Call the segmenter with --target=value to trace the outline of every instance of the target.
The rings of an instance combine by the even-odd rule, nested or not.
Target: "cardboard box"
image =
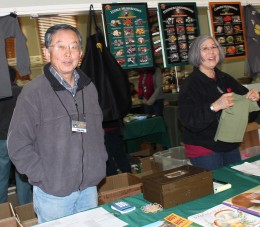
[[[11,203],[7,202],[5,203],[0,204],[0,220],[3,219],[12,217],[16,217],[15,216],[14,210]]]
[[[0,204],[0,227],[21,227],[21,225],[17,219],[16,219],[15,215],[14,210],[11,203],[8,202]]]
[[[122,173],[116,175],[107,177],[99,184],[98,188],[99,196],[98,201],[99,199],[99,205],[100,205],[120,199],[134,195],[138,194],[142,192],[142,186],[141,179],[134,175],[129,173]]]
[[[143,194],[145,199],[151,202],[161,204],[164,208],[168,208],[173,207],[178,205],[213,193],[213,183],[212,174],[210,171],[199,168],[192,166],[187,165],[165,171],[156,173],[146,176],[142,177],[143,189]]]
[[[240,151],[242,151],[248,148],[256,146],[260,146],[260,144],[258,130],[260,128],[256,122],[252,122],[247,125],[246,131],[244,136],[243,141],[240,145]]]
[[[147,158],[142,158],[140,159],[141,165],[140,164],[141,171],[135,175],[141,178],[148,175],[158,172],[163,171],[162,165],[161,164],[154,161],[153,157],[145,157]]]
[[[12,204],[12,207],[15,207],[19,205],[18,197],[16,191],[14,191],[14,194],[13,191],[11,191],[10,194],[8,192],[8,200],[6,200]],[[16,190],[16,186],[15,189],[14,190]],[[9,189],[8,190],[9,192]]]
[[[134,157],[138,157],[140,158],[152,156],[156,151],[154,150],[148,149],[144,149],[139,151],[131,153],[130,152],[130,156]]]
[[[131,155],[129,156],[142,158],[144,157],[148,157],[151,156],[158,151],[160,151],[164,150],[162,146],[163,145],[157,144],[152,144],[148,142],[143,142],[145,143],[142,143],[140,147],[141,149],[140,151],[129,153]]]
[[[22,227],[22,226],[17,219],[18,218],[12,217],[8,217],[10,218],[1,219],[0,222],[0,227]]]
[[[33,204],[34,203],[29,203],[27,204],[15,207],[15,212],[18,220],[19,220],[23,227],[29,227],[38,224],[38,220],[36,215],[34,211]]]
[[[157,163],[155,162],[153,157],[151,156],[150,156],[142,158],[132,157],[130,161],[132,169],[132,173],[134,174],[138,174],[152,170],[157,170],[162,171],[162,165],[159,163]]]

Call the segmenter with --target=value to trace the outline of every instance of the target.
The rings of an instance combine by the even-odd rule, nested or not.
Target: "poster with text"
[[[168,68],[168,67],[184,65],[188,64],[188,52],[190,45],[195,38],[199,35],[199,27],[197,10],[196,3],[159,3],[158,6],[160,30],[162,35],[162,47],[163,55],[164,67]]]
[[[228,60],[238,58],[246,57],[246,43],[244,25],[244,19],[242,11],[241,2],[229,2],[225,3],[221,2],[209,2],[210,17],[211,27],[212,34],[220,44],[225,54],[225,59]]]
[[[120,65],[125,69],[134,69],[139,68],[154,67],[154,61],[152,51],[151,38],[149,25],[148,18],[148,9],[146,3],[138,3],[134,4],[132,3],[120,4],[115,3],[115,4],[102,4],[103,19],[106,36],[107,40],[107,44],[111,52]]]

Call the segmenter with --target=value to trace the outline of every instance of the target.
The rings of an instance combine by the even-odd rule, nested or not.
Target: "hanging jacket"
[[[103,113],[103,118],[104,122],[108,122],[115,121],[119,120],[126,116],[130,111],[132,103],[130,88],[127,72],[122,68],[111,53],[108,47],[106,47],[104,36],[101,30],[98,26],[96,22],[96,17],[93,5],[91,5],[90,8],[89,18],[89,22],[87,34],[87,42],[86,51],[82,60],[81,70],[87,74],[95,85],[98,93],[99,103]],[[95,24],[96,33],[94,34],[91,33],[92,17]]]
[[[153,74],[148,72],[149,73],[142,73],[139,75],[138,90],[138,94],[141,98],[145,98],[147,100],[151,97],[154,91],[153,76]]]
[[[248,62],[249,72],[250,76],[255,77],[259,74],[260,74],[260,26],[260,13],[256,11],[256,9],[251,5],[246,5],[244,8],[245,28],[245,33],[247,42],[248,56]]]
[[[9,16],[0,17],[0,60],[1,64],[0,71],[0,99],[3,98],[12,96],[11,84],[10,79],[7,60],[5,50],[5,39],[7,38],[14,37],[15,39],[16,62],[16,68],[19,72],[21,76],[24,76],[30,74],[30,60],[25,37],[22,32],[19,25],[18,19],[8,15]]]

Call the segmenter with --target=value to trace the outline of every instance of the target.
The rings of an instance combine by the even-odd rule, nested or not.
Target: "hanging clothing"
[[[259,75],[260,73],[260,24],[260,13],[256,11],[256,9],[251,5],[246,5],[244,8],[245,27],[248,52],[248,63],[249,75],[253,77],[256,77],[258,73]]]
[[[153,73],[148,72],[146,73],[141,73],[139,76],[138,93],[139,95],[147,100],[151,97],[154,91],[153,74]]]
[[[9,15],[7,16],[0,17],[0,63],[1,61],[0,70],[0,99],[12,96],[11,84],[10,79],[7,60],[5,50],[5,39],[11,37],[15,38],[16,63],[16,68],[22,77],[23,76],[30,74],[30,60],[28,50],[26,44],[26,39],[21,30],[19,24],[18,19]]]

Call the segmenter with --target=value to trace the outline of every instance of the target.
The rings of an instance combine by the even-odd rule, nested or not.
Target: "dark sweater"
[[[238,147],[240,143],[227,143],[219,141],[215,142],[214,137],[218,126],[218,122],[221,111],[216,113],[210,110],[210,105],[222,95],[221,91],[226,94],[230,90],[237,94],[244,95],[249,91],[232,77],[216,68],[215,70],[216,80],[214,80],[208,77],[197,68],[194,68],[194,70],[190,76],[185,80],[181,88],[179,98],[179,117],[184,129],[184,143],[200,146],[210,149],[217,152],[220,151],[230,151]]]

